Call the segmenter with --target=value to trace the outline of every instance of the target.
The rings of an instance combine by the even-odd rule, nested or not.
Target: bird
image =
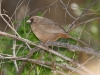
[[[61,38],[69,38],[72,36],[69,36],[63,28],[58,24],[52,20],[44,17],[37,16],[33,16],[28,20],[26,22],[30,23],[31,27],[31,28],[33,32],[40,41],[44,42],[51,41],[52,42],[57,40]]]
[[[52,42],[53,42],[61,38],[70,38],[76,41],[81,43],[82,44],[91,48],[91,46],[83,41],[82,41],[79,39],[75,38],[71,36],[66,32],[64,28],[63,28],[57,23],[52,20],[45,17],[35,16],[33,16],[25,22],[30,23],[31,27],[31,28],[33,32],[39,40],[45,43],[49,41]]]

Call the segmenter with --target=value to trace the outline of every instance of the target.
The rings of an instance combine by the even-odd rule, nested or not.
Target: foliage
[[[25,38],[32,41],[36,43],[39,43],[39,41],[36,36],[35,36],[31,30],[30,26],[27,22],[26,24],[26,20],[30,17],[26,17],[21,23],[18,29],[17,30],[17,31],[21,37]],[[60,58],[55,55],[52,54],[48,52],[45,52],[42,50],[40,51],[39,51],[33,54],[34,55],[30,58],[34,59],[38,59],[42,57],[42,60],[46,61],[55,62],[62,63],[66,61],[64,61]],[[5,37],[1,37],[0,44],[1,44],[0,49],[1,49],[0,51],[5,54],[10,54],[10,55],[14,54],[12,52],[13,43],[13,39]],[[26,47],[25,43],[22,42],[17,40],[16,43],[16,56],[22,57],[26,57],[29,52],[28,48]],[[37,65],[36,65],[34,69],[37,69],[30,72],[32,73],[29,74],[34,75],[32,74],[40,75],[44,75],[51,74],[51,70],[41,66]],[[14,65],[13,61],[4,60],[2,66],[6,67],[8,75],[12,75],[15,74],[16,71]],[[66,50],[65,48],[51,47],[52,48],[57,51],[60,52],[60,53],[65,55],[71,58],[73,58],[74,53],[75,54],[74,52],[66,51]],[[32,64],[28,62],[27,63],[27,64],[24,69],[24,71],[20,74],[25,75],[29,72],[29,70],[32,66]],[[69,42],[73,44],[77,43],[73,40],[71,39],[60,39],[57,41],[64,42]],[[17,64],[20,65],[21,65],[21,62],[23,61],[18,61]],[[77,59],[77,56],[75,56],[74,59]],[[13,23],[17,23],[17,20],[16,22],[14,21]],[[34,48],[34,46],[30,46],[33,48]],[[38,14],[40,15],[40,11]],[[42,53],[44,52],[44,54]]]

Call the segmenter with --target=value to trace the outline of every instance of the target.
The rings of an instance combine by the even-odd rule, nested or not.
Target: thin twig
[[[13,13],[11,17],[12,18],[17,11],[24,2],[26,0],[21,1],[23,0],[20,0],[16,6],[15,11]],[[22,1],[21,3],[19,2]],[[20,3],[20,4],[19,5],[19,3]]]
[[[24,58],[16,57],[8,57],[0,56],[0,59],[7,60],[14,60],[18,61],[18,60],[22,61],[26,61],[32,63],[43,66],[53,70],[53,68],[50,68],[46,66],[52,66],[52,62],[44,61],[37,60],[33,59]],[[63,63],[61,64],[55,63],[54,64],[54,65],[62,68],[71,70],[73,70],[71,71],[76,70],[76,72],[82,75],[88,75],[88,74],[78,69],[74,68],[70,66],[66,63],[67,64]],[[92,74],[91,73],[91,75],[92,75]]]
[[[2,14],[1,14],[1,2],[0,2],[0,16],[8,26],[8,27],[10,27],[14,32],[17,36],[22,37],[16,32],[16,30],[12,27],[13,25],[11,26],[9,23],[9,22],[7,22],[7,20],[2,16]],[[30,50],[31,49],[30,46],[27,43],[25,43]],[[2,1],[2,0],[1,0]]]
[[[37,64],[33,64],[29,71],[27,75],[30,75],[31,72],[36,65]],[[45,52],[44,50],[41,54],[42,55],[38,57],[40,58],[37,59],[37,61],[41,60],[45,53]],[[53,67],[52,68],[53,70]]]
[[[41,45],[38,45],[26,39],[13,35],[0,31],[0,35],[6,36],[12,38],[19,40],[28,44],[38,46],[36,47],[42,48],[42,49],[47,51],[55,55],[56,55],[61,58],[72,63],[74,65],[79,66],[77,67],[81,66],[80,64],[69,58],[68,57],[61,54],[49,48],[45,47]],[[81,68],[82,69],[86,71],[87,71],[88,74],[93,75],[94,75],[91,71],[86,68],[82,66]]]
[[[17,36],[21,37],[16,31],[7,21],[2,15],[0,15],[1,17],[5,22],[8,26],[9,27],[12,29]],[[32,49],[30,47],[26,42],[27,47],[30,49]]]
[[[78,20],[90,9],[98,0],[94,0],[82,13],[81,15],[74,20],[70,26],[67,31],[68,32],[70,28],[73,28],[71,27],[75,26],[75,22]]]
[[[52,6],[59,0],[57,0],[55,1],[49,5],[48,6],[44,6],[37,9],[36,9],[27,15],[30,15],[34,12],[38,11],[38,10],[46,8],[54,7],[56,6]]]
[[[65,32],[68,32],[77,27],[85,23],[88,23],[92,21],[100,19],[100,17],[96,17],[98,18],[95,18],[88,20],[85,21],[77,24],[72,27],[67,31]]]
[[[35,48],[32,49],[28,54],[26,58],[30,58],[33,54],[33,53],[37,52],[40,48],[35,47]],[[26,63],[27,62],[23,61],[19,68],[19,72],[18,70],[17,75],[20,75],[23,70]]]
[[[66,6],[63,2],[62,0],[60,0],[60,1],[64,7],[66,11],[71,17],[71,18],[76,19],[76,18],[71,15],[68,11],[67,7]]]
[[[13,43],[13,49],[12,47],[13,51],[13,57],[16,57],[16,50],[15,52],[16,48],[16,40],[14,38]],[[14,60],[14,64],[16,69],[16,72],[18,72],[18,66],[16,60]]]

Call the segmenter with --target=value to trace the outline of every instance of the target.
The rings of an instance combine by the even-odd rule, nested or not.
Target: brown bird
[[[53,21],[47,18],[43,17],[36,16],[32,16],[29,20],[26,21],[31,24],[31,27],[33,32],[40,41],[44,42],[51,41],[55,41],[59,39],[60,38],[70,38],[70,37],[65,31],[63,28]]]
[[[91,46],[82,41],[73,37],[72,37],[66,33],[66,32],[60,25],[49,19],[44,17],[34,16],[33,16],[28,20],[26,21],[31,24],[31,28],[33,32],[37,37],[40,41],[44,42],[51,41],[55,41],[59,39],[60,38],[71,38],[83,44],[84,45],[88,46],[89,47]]]

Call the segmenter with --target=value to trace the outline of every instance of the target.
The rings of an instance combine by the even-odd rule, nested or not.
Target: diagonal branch
[[[74,20],[70,26],[67,31],[68,32],[70,28],[71,28],[76,24],[74,23],[78,20],[90,9],[98,0],[94,0],[82,13],[81,15]]]
[[[81,67],[81,69],[82,69],[88,73],[90,75],[94,75],[92,72],[83,66],[80,65],[80,64],[73,60],[69,58],[68,57],[61,54],[49,48],[45,47],[41,45],[38,45],[26,39],[13,35],[0,31],[0,35],[6,36],[12,38],[19,40],[28,44],[38,46],[36,47],[42,48],[42,49],[51,53],[58,56],[59,57],[65,60],[65,61],[69,61],[70,62],[74,65],[78,67],[82,66]]]
[[[68,32],[77,27],[83,24],[88,23],[92,21],[100,19],[100,17],[96,17],[98,18],[94,18],[83,22],[77,24],[70,28],[67,32]]]
[[[28,54],[26,58],[30,58],[33,54],[33,53],[37,52],[40,48],[36,47],[32,49]],[[27,64],[25,63],[27,62],[23,61],[19,68],[19,72],[18,70],[17,75],[20,75],[23,70],[25,65]]]
[[[87,47],[82,47],[74,45],[68,43],[56,42],[48,42],[47,45],[50,46],[55,46],[60,47],[67,48],[71,51],[76,52],[74,51],[85,52],[83,53],[94,55],[100,57],[100,52],[97,51],[91,48]]]
[[[26,62],[26,61],[32,63],[46,67],[50,69],[55,70],[51,67],[48,66],[52,66],[53,63],[48,61],[43,61],[32,59],[27,58],[15,57],[10,57],[12,56],[8,57],[0,56],[0,59],[7,60],[14,60],[18,61],[18,60]],[[54,66],[57,66],[61,68],[68,69],[74,71],[75,71],[80,74],[83,75],[88,75],[88,74],[84,72],[79,69],[75,69],[77,68],[72,67],[66,63],[60,63],[62,64],[56,63],[54,63]],[[19,75],[18,73],[17,75]]]

